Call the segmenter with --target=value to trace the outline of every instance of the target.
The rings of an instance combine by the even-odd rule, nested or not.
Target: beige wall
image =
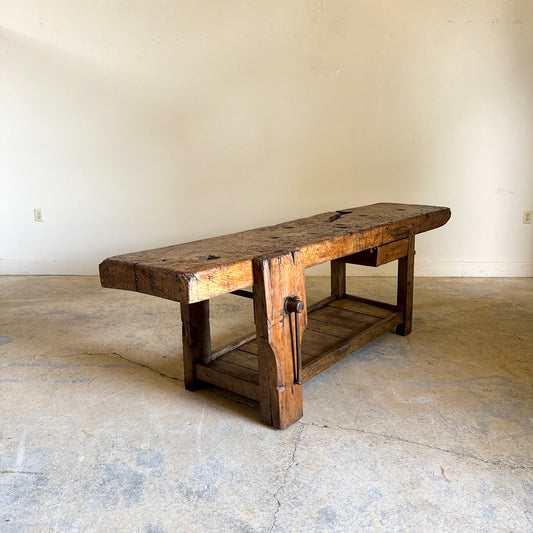
[[[429,275],[533,275],[533,225],[522,225],[522,212],[533,207],[533,2],[507,0],[270,1],[188,0],[165,1],[0,0],[1,136],[0,273],[95,273],[98,261],[109,255],[195,239],[380,200],[449,205],[454,215],[446,227],[418,239],[417,273]],[[33,207],[42,207],[44,223],[33,222]]]

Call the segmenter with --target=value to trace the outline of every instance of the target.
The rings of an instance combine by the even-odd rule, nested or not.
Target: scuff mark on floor
[[[0,335],[0,346],[2,346],[7,344],[13,341],[14,340],[10,337],[6,335]]]

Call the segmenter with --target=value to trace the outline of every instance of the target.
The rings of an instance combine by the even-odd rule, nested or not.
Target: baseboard
[[[417,276],[438,277],[533,277],[533,262],[476,262],[444,261],[437,262],[427,261],[421,261],[417,264],[415,260],[415,272]]]
[[[0,259],[0,275],[94,275],[98,274],[98,262],[85,259],[68,259],[46,260],[26,260]]]
[[[415,261],[415,275],[426,277],[533,277],[533,262],[475,262],[453,261],[425,261]],[[29,260],[28,260],[0,259],[0,275],[98,275],[98,260],[86,259]],[[391,263],[378,268],[353,265],[348,265],[347,272],[348,276],[391,276],[396,274],[396,263]],[[306,270],[308,275],[323,276],[329,275],[329,262]]]
[[[474,262],[452,261],[415,261],[415,275],[423,277],[533,277],[533,262]],[[347,276],[395,276],[397,271],[397,264],[394,262],[377,268],[354,265],[347,265]],[[316,276],[329,275],[329,264],[323,264],[308,269],[307,274]]]

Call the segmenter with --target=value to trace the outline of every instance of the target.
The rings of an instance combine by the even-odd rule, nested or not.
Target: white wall
[[[416,273],[430,275],[533,275],[533,225],[522,225],[522,210],[533,209],[533,4],[530,0],[381,0],[312,1],[194,0],[156,1],[110,0],[0,0],[1,136],[0,273],[96,273],[98,263],[107,256],[220,234],[341,208],[382,201],[450,205],[453,215],[447,226],[418,238]],[[42,207],[44,222],[33,222],[34,207]]]

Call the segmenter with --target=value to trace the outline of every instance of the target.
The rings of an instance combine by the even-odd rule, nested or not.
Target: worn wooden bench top
[[[135,291],[186,303],[197,302],[252,285],[253,281],[252,259],[266,255],[300,250],[306,267],[315,265],[388,243],[444,225],[450,217],[450,208],[408,204],[378,203],[371,205],[334,211],[275,225],[182,244],[111,257],[100,263],[101,286]]]

